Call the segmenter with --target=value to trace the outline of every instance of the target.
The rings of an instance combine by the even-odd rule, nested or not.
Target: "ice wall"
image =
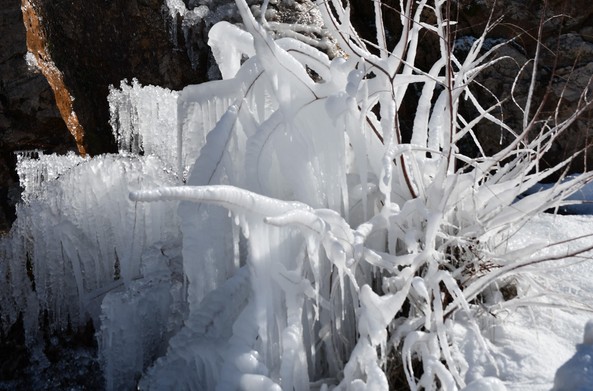
[[[17,219],[8,237],[1,239],[4,273],[16,281],[11,285],[12,291],[3,297],[3,317],[9,316],[14,320],[14,314],[23,308],[30,312],[28,319],[34,323],[38,312],[47,310],[54,329],[66,328],[68,321],[74,326],[83,325],[88,317],[98,320],[100,302],[106,292],[126,286],[142,275],[142,255],[147,248],[179,239],[174,202],[156,207],[132,203],[127,196],[130,190],[175,183],[173,177],[163,169],[161,161],[154,157],[138,157],[119,155],[100,156],[89,160],[69,155],[60,157],[41,155],[38,159],[19,157],[19,172],[23,174],[25,201],[17,206]],[[12,310],[4,304],[7,300],[16,304]]]

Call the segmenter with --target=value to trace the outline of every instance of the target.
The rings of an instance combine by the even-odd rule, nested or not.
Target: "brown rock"
[[[62,73],[55,65],[48,50],[49,44],[37,12],[29,0],[22,0],[21,8],[23,13],[24,22],[27,32],[27,48],[30,55],[37,66],[49,83],[53,91],[57,106],[65,123],[75,140],[78,150],[81,155],[86,155],[86,149],[84,141],[84,129],[80,123],[73,107],[73,98],[64,82]]]

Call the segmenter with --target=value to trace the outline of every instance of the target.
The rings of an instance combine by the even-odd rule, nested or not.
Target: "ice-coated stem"
[[[283,214],[295,209],[312,210],[308,205],[294,201],[284,201],[257,194],[246,190],[231,186],[223,185],[213,185],[211,186],[182,186],[164,187],[156,189],[131,192],[129,196],[131,201],[147,202],[176,200],[181,201],[189,201],[198,203],[203,202],[222,206],[234,212],[239,212],[247,210],[263,216],[275,216]]]

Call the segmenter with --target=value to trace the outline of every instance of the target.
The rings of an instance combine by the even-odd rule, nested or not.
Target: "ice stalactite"
[[[169,33],[172,41],[176,46],[179,45],[178,36],[178,30],[179,18],[184,16],[187,11],[186,7],[182,0],[167,0],[163,7],[164,11],[166,11],[171,19],[171,23],[169,27]]]

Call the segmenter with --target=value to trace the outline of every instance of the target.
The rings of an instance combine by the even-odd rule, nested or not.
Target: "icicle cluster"
[[[16,280],[10,287],[18,289],[3,297],[2,315],[7,324],[15,320],[19,310],[26,309],[27,319],[35,325],[39,319],[38,311],[47,311],[53,329],[84,325],[89,317],[98,321],[101,300],[106,292],[125,285],[142,276],[141,258],[148,248],[167,242],[178,236],[177,223],[173,203],[166,206],[137,205],[126,199],[129,191],[173,182],[162,170],[156,158],[124,158],[105,156],[90,160],[68,155],[61,157],[42,156],[34,161],[20,157],[19,172],[28,174],[25,188],[26,202],[20,205],[17,212],[18,217],[8,237],[1,241],[4,275]],[[5,305],[8,298],[17,305],[11,306]],[[35,190],[35,198],[30,193],[30,187]]]
[[[45,183],[52,181],[75,166],[85,161],[85,159],[78,156],[71,152],[65,156],[48,155],[39,150],[32,150],[30,151],[23,151],[17,152],[17,173],[19,177],[19,182],[22,189],[21,198],[25,203],[43,193],[42,189]]]
[[[173,172],[177,169],[179,158],[176,147],[177,143],[177,107],[178,93],[157,86],[141,86],[135,78],[130,85],[126,80],[121,82],[119,89],[111,87],[108,99],[110,110],[110,123],[120,151],[129,151],[134,154],[154,155],[159,157]]]

